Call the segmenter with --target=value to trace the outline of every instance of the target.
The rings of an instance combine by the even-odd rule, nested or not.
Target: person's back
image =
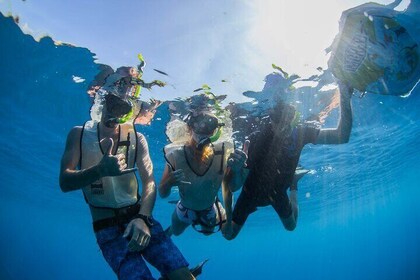
[[[309,143],[315,143],[319,130],[316,126],[307,123],[303,123],[292,128],[290,134],[280,139],[275,139],[273,130],[271,124],[265,124],[257,131],[250,135],[249,139],[250,143],[247,163],[247,167],[250,171],[243,187],[244,191],[253,196],[267,198],[267,194],[271,194],[274,191],[278,192],[283,190],[292,184],[295,172],[303,147]]]

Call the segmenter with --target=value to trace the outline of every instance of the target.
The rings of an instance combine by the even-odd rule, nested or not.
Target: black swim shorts
[[[290,201],[285,190],[280,191],[276,192],[275,190],[272,191],[263,198],[257,198],[248,194],[246,191],[242,190],[242,191],[234,207],[232,220],[237,224],[242,226],[245,222],[250,214],[256,211],[258,207],[262,207],[270,205],[272,206],[282,220],[283,219],[288,218],[292,214],[292,210]]]

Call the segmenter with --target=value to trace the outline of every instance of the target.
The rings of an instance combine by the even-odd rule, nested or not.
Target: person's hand
[[[248,157],[248,150],[250,142],[249,140],[246,140],[243,146],[243,150],[237,149],[236,148],[234,152],[230,154],[227,164],[229,168],[235,172],[239,171],[242,168],[246,166],[246,161]]]
[[[159,100],[152,98],[151,98],[149,102],[150,104],[150,109],[152,110],[156,110],[159,106],[163,104],[163,102]]]
[[[192,183],[184,180],[186,179],[185,176],[184,172],[182,169],[178,169],[173,171],[170,169],[169,170],[168,179],[168,183],[172,186],[177,185],[175,186],[182,184],[190,184]]]
[[[160,87],[164,87],[166,84],[166,83],[159,80],[154,80],[153,83],[158,86]]]
[[[131,251],[140,251],[144,249],[148,246],[151,237],[150,230],[146,223],[141,219],[140,218],[136,218],[131,221],[130,222],[127,226],[126,230],[124,232],[123,237],[126,238],[131,235],[131,238],[128,244],[128,249]]]
[[[108,147],[105,152],[103,157],[98,165],[101,177],[112,176],[118,176],[132,172],[136,171],[138,169],[136,168],[125,169],[127,168],[125,157],[123,154],[112,155],[112,152],[114,144],[113,140],[110,138],[106,138],[102,140],[101,139],[101,143],[104,147]]]

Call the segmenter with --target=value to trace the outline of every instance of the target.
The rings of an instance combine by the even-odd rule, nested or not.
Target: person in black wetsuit
[[[294,177],[302,149],[307,143],[318,144],[339,144],[348,142],[352,126],[351,94],[353,90],[343,84],[340,84],[340,115],[338,126],[332,129],[321,129],[310,123],[296,124],[297,113],[292,105],[280,102],[271,110],[266,122],[262,124],[259,130],[250,135],[249,139],[250,143],[246,165],[249,173],[245,181],[240,195],[234,208],[232,222],[226,224],[223,232],[226,239],[230,240],[236,237],[249,215],[259,207],[271,205],[279,216],[285,228],[290,231],[296,228],[298,213],[297,190],[297,181]],[[289,197],[286,193],[290,187]]]

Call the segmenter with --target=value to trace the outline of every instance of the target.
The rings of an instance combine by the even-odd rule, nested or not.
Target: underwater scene
[[[420,163],[420,47],[420,0],[366,2],[361,0],[295,1],[105,1],[0,0],[0,132],[1,185],[0,206],[0,279],[402,279],[420,279]]]

